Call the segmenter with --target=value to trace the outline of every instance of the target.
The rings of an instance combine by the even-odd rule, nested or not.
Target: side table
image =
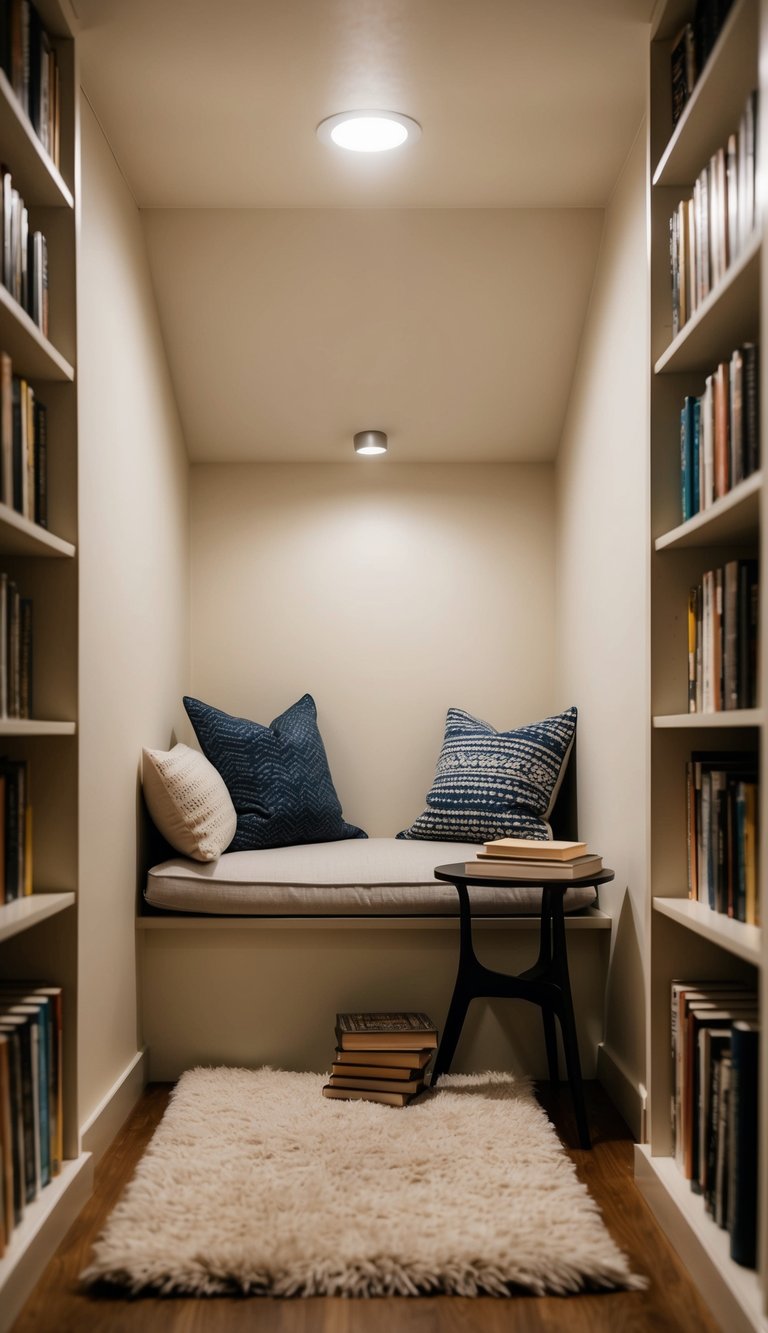
[[[517,879],[484,878],[478,873],[466,874],[464,864],[439,865],[434,872],[436,878],[453,883],[459,896],[460,916],[460,944],[457,977],[435,1062],[431,1082],[432,1086],[450,1069],[470,1001],[475,998],[522,998],[541,1007],[550,1080],[558,1082],[558,1066],[555,1015],[559,1020],[580,1145],[589,1149],[591,1143],[587,1121],[568,967],[563,902],[565,891],[570,887],[597,886],[615,879],[613,870],[605,869],[598,874],[577,879],[550,880],[543,885],[540,879]],[[533,887],[542,889],[539,952],[535,965],[518,975],[497,972],[482,965],[475,955],[472,937],[472,912],[468,889],[470,885],[516,888]]]

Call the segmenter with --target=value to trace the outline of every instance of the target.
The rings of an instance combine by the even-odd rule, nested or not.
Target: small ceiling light
[[[387,436],[384,432],[376,430],[367,430],[354,434],[354,447],[357,454],[369,456],[387,453],[388,443]]]
[[[413,142],[420,137],[421,128],[416,121],[400,113],[376,110],[362,110],[336,114],[323,120],[317,127],[317,134],[322,141],[356,152],[376,153],[389,150],[400,146],[407,141]]]

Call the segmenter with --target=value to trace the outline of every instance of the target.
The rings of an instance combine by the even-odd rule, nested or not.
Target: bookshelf
[[[76,289],[79,165],[78,132],[78,85],[74,32],[66,0],[39,0],[35,5],[54,46],[59,70],[61,118],[59,165],[55,165],[21,107],[5,74],[0,71],[0,155],[28,208],[30,229],[42,230],[48,245],[49,324],[47,337],[5,287],[0,284],[0,350],[11,355],[14,374],[25,377],[48,413],[48,524],[45,528],[0,502],[0,566],[32,600],[34,609],[33,717],[0,719],[0,754],[28,764],[33,820],[33,893],[0,905],[0,980],[35,979],[63,987],[64,1009],[63,1170],[41,1189],[12,1233],[0,1262],[0,1329],[9,1328],[42,1268],[83,1205],[91,1183],[91,1159],[80,1151],[77,1082],[78,676],[77,424],[76,353],[77,344]]]
[[[670,89],[670,54],[680,30],[694,15],[694,0],[660,0],[651,29],[649,116],[650,324],[651,654],[651,802],[650,883],[646,924],[650,946],[648,1009],[649,1142],[636,1148],[636,1178],[653,1210],[694,1276],[702,1295],[723,1327],[735,1331],[764,1329],[768,1305],[768,1067],[765,928],[734,919],[688,897],[687,860],[686,762],[693,751],[741,751],[757,759],[764,776],[768,741],[766,667],[768,663],[765,532],[768,521],[768,490],[763,469],[752,473],[684,522],[680,494],[680,410],[685,397],[703,394],[705,378],[739,346],[757,343],[762,448],[766,442],[767,322],[765,251],[768,101],[765,71],[768,48],[768,3],[764,0],[735,0],[679,120],[673,128]],[[760,1010],[761,1133],[758,1192],[758,1258],[756,1271],[741,1267],[730,1258],[728,1233],[717,1226],[673,1160],[671,1135],[670,982],[679,979],[743,979],[758,988]],[[690,197],[700,172],[735,130],[751,90],[759,89],[757,171],[758,220],[728,266],[677,332],[673,331],[669,220],[681,199]],[[709,713],[688,713],[687,596],[705,571],[740,558],[758,559],[759,584],[756,706]],[[768,909],[766,886],[768,807],[764,780],[758,795],[760,920],[765,922]]]

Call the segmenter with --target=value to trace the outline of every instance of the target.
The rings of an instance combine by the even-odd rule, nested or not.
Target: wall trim
[[[147,1082],[148,1052],[146,1046],[138,1051],[81,1127],[81,1150],[92,1153],[94,1166],[98,1162],[115,1137],[140,1097]]]
[[[605,1042],[601,1042],[598,1047],[597,1056],[597,1078],[628,1125],[636,1142],[646,1142],[646,1133],[647,1091],[644,1085],[636,1083],[617,1056],[606,1048]]]

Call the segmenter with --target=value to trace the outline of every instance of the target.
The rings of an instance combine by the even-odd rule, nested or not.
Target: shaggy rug
[[[321,1095],[323,1075],[213,1067],[189,1071],[183,1077],[135,1175],[96,1244],[83,1281],[115,1283],[135,1293],[247,1293],[285,1296],[504,1295],[525,1290],[538,1294],[641,1287],[645,1283],[632,1274],[528,1084],[501,1073],[449,1077],[402,1110],[364,1102],[327,1101]]]

